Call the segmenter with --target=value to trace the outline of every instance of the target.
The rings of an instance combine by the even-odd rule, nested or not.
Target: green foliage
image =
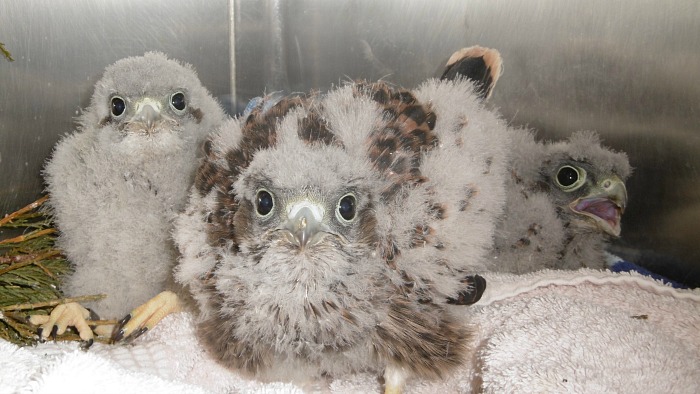
[[[10,234],[14,235],[0,240],[0,337],[14,343],[26,345],[35,342],[34,328],[26,322],[26,312],[48,314],[54,302],[61,299],[60,285],[62,276],[68,273],[70,269],[68,261],[54,245],[55,239],[55,231],[50,218],[37,210],[46,199],[45,197],[17,211],[0,219],[0,237]]]
[[[9,51],[5,48],[5,44],[1,42],[0,43],[0,52],[7,60],[11,62],[15,60],[14,59]]]

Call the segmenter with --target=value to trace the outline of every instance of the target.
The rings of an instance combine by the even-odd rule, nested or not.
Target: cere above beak
[[[322,224],[323,214],[323,208],[308,201],[304,201],[293,205],[289,211],[288,219],[280,228],[287,231],[287,236],[289,240],[301,249],[315,245],[329,233],[326,230],[326,226]]]
[[[135,113],[129,121],[130,124],[135,125],[147,133],[151,133],[155,129],[162,118],[161,113],[161,106],[159,102],[148,98],[146,98],[136,103]]]

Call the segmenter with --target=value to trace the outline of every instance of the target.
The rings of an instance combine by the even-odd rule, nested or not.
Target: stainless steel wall
[[[559,138],[579,129],[597,129],[609,146],[626,151],[636,171],[628,184],[631,201],[623,221],[623,239],[617,246],[619,252],[643,250],[653,252],[644,256],[645,262],[675,277],[700,286],[700,16],[700,3],[694,0],[657,1],[643,0],[507,0],[377,1],[271,0],[205,1],[63,0],[59,3],[20,0],[0,1],[0,39],[17,59],[13,64],[0,60],[0,210],[4,213],[31,200],[42,189],[38,171],[60,134],[70,131],[77,109],[86,105],[103,67],[122,57],[157,48],[195,65],[206,86],[235,112],[262,91],[322,89],[351,78],[384,78],[409,87],[436,73],[453,50],[477,43],[501,50],[506,68],[491,100],[513,124],[527,124],[540,130],[542,138]]]
[[[40,169],[60,136],[71,131],[80,109],[88,105],[95,84],[106,66],[125,56],[140,55],[149,50],[160,50],[194,65],[205,85],[217,95],[230,99],[229,24],[228,0],[207,0],[174,2],[153,0],[120,0],[116,1],[64,0],[57,2],[33,0],[1,0],[0,5],[0,39],[16,60],[10,63],[0,56],[0,213],[7,213],[30,202],[43,190]]]

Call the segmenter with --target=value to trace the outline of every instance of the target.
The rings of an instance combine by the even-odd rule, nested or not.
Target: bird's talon
[[[89,313],[89,319],[95,321],[100,319],[99,315],[91,309],[89,308],[87,308],[87,310]]]
[[[122,328],[122,330],[117,331],[115,335],[113,335],[111,340],[112,342],[113,343],[121,341],[124,338],[125,332]]]
[[[133,334],[134,339],[137,338],[142,335],[148,331],[148,327],[143,327],[141,328]]]
[[[112,341],[117,342],[121,341],[130,342],[152,328],[167,315],[181,310],[180,302],[176,294],[171,291],[163,291],[145,303],[134,309],[118,323],[112,336]]]
[[[45,341],[42,334],[43,334],[43,328],[41,327],[39,327],[36,332],[37,332],[38,338],[39,336],[39,341],[40,343],[44,343]]]
[[[118,326],[118,327],[122,327],[128,323],[131,320],[132,316],[133,315],[129,314],[127,315],[119,321]]]
[[[134,338],[137,338],[146,333],[147,330],[148,332],[148,327],[141,327],[141,329],[140,329],[134,334]]]
[[[86,308],[89,313],[89,320],[94,321],[100,320],[100,318],[98,314],[91,309],[90,308]],[[98,325],[89,325],[90,328],[94,331],[97,326]]]
[[[80,346],[81,350],[87,350],[93,345],[94,341],[92,338],[86,341],[81,341],[81,345]]]
[[[57,325],[54,325],[49,335],[50,338],[55,341],[57,337],[58,327]]]
[[[124,337],[126,333],[124,328],[127,323],[131,320],[132,316],[131,314],[128,314],[118,322],[114,329],[113,334],[111,338],[111,342],[114,343],[121,341]]]
[[[137,330],[126,336],[123,341],[127,344],[130,344],[139,337],[145,333],[149,329],[146,327],[142,327]]]

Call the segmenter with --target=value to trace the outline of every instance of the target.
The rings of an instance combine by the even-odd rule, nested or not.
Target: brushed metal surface
[[[143,54],[150,50],[159,50],[193,65],[198,71],[202,82],[223,101],[230,101],[229,54],[229,17],[227,0],[166,2],[155,0],[66,0],[59,2],[4,0],[0,2],[0,39],[15,58],[13,63],[0,57],[0,214],[9,212],[30,202],[41,193],[43,186],[40,170],[60,136],[74,129],[74,119],[89,102],[94,86],[106,66],[123,57]]]
[[[0,2],[0,38],[17,59],[13,64],[0,60],[0,213],[22,205],[41,192],[39,169],[60,134],[70,131],[76,111],[87,104],[94,84],[104,66],[121,57],[156,48],[194,64],[206,86],[237,112],[251,99],[265,91],[323,89],[353,78],[384,79],[406,86],[414,86],[437,73],[453,50],[476,43],[500,50],[506,67],[490,101],[512,124],[536,127],[543,138],[558,139],[578,129],[597,130],[608,145],[627,152],[636,171],[628,183],[630,202],[623,221],[622,240],[615,245],[620,252],[645,250],[646,265],[656,264],[679,279],[700,286],[700,58],[700,2],[693,0],[658,1],[644,0],[443,0],[439,1],[393,0],[376,1],[270,0],[193,1],[189,2],[64,0],[58,3],[7,0]]]
[[[700,3],[693,0],[670,1],[544,0],[400,1],[268,1],[240,0],[236,38],[239,44],[237,101],[244,102],[261,91],[325,89],[348,78],[384,78],[404,86],[414,86],[427,77],[437,75],[453,50],[476,43],[498,49],[504,58],[505,70],[491,101],[513,125],[528,125],[539,130],[543,139],[560,139],[579,129],[598,130],[607,145],[627,152],[635,171],[628,183],[630,202],[623,221],[623,237],[616,245],[616,251],[632,258],[642,249],[644,264],[681,280],[700,286],[700,50]]]

